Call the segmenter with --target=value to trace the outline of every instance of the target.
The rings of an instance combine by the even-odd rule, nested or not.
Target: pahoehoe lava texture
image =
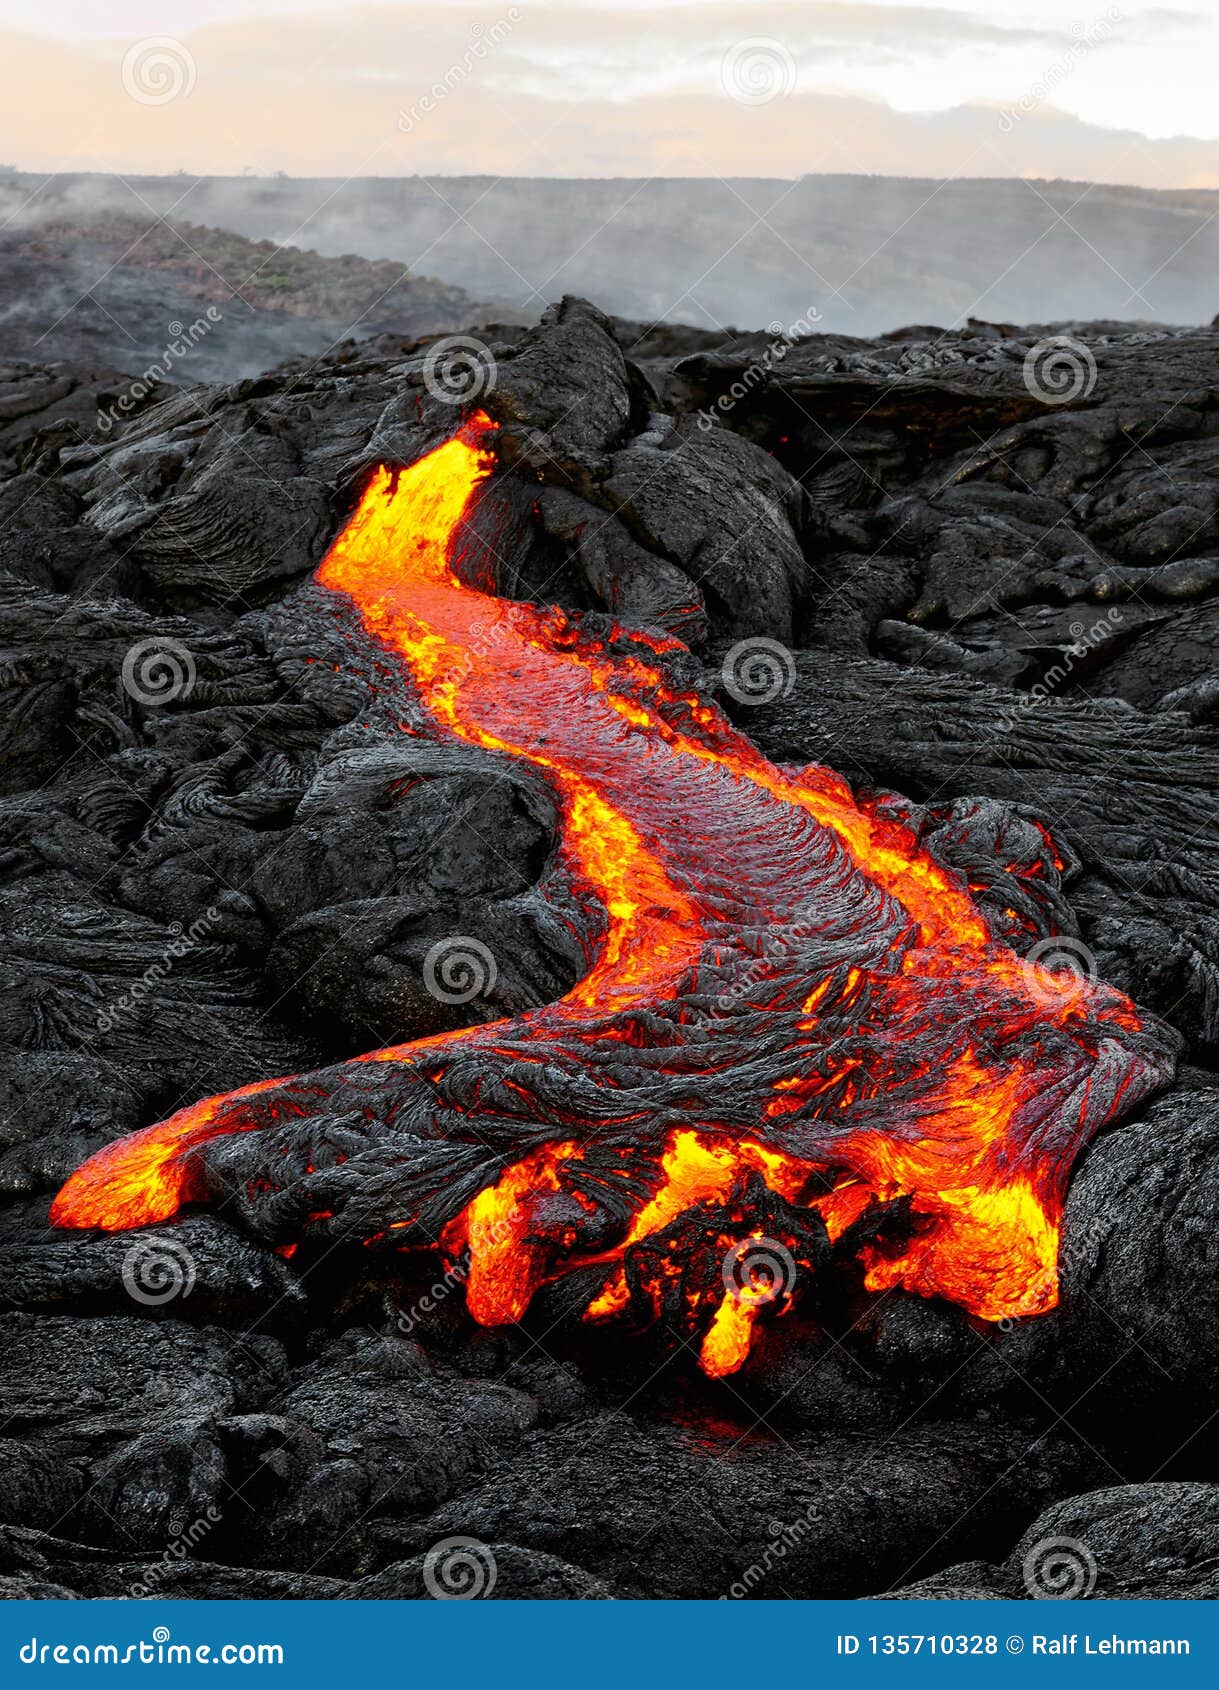
[[[723,1375],[743,1364],[758,1307],[791,1297],[798,1268],[813,1272],[823,1223],[834,1240],[867,1218],[874,1234],[894,1208],[908,1237],[886,1247],[869,1235],[867,1285],[948,1297],[990,1321],[1044,1312],[1057,1301],[1058,1224],[1074,1154],[1098,1126],[1172,1077],[1177,1039],[1093,980],[1025,966],[997,933],[1046,933],[1060,862],[1048,833],[1035,827],[999,840],[1000,869],[1022,886],[998,925],[983,918],[964,876],[941,865],[892,802],[858,804],[831,770],[780,771],[693,693],[672,691],[660,663],[673,642],[502,599],[461,579],[487,560],[470,560],[493,466],[490,418],[480,412],[406,471],[379,470],[292,613],[297,640],[325,652],[324,617],[338,614],[344,673],[364,683],[369,754],[409,772],[414,742],[456,741],[538,772],[562,817],[562,841],[545,879],[539,916],[582,935],[586,963],[578,984],[555,1005],[480,1029],[389,1046],[344,1065],[204,1100],[96,1155],[67,1182],[50,1211],[58,1226],[119,1230],[168,1219],[186,1202],[218,1198],[269,1241],[295,1243],[309,1226],[378,1243],[469,1251],[468,1308],[486,1325],[521,1319],[538,1287],[568,1270],[590,1279],[589,1316],[663,1314],[700,1336],[705,1369]],[[460,938],[430,964],[438,998],[483,988],[497,969],[492,952]],[[751,1287],[750,1254],[768,1259],[767,1297]],[[721,1257],[736,1250],[742,1284],[725,1284]]]
[[[864,1594],[974,1569],[979,1587],[1009,1589],[1012,1550],[1051,1504],[1087,1525],[1116,1479],[1171,1478],[1139,1520],[1150,1542],[1170,1499],[1210,1494],[1204,1411],[1216,1374],[1212,1229],[1219,1107],[1208,1073],[1219,1006],[1211,594],[1219,576],[1209,456],[1219,335],[1074,325],[1098,364],[1095,391],[1061,407],[1029,391],[1023,358],[1042,331],[859,343],[814,336],[774,360],[749,338],[639,331],[566,300],[535,330],[487,331],[500,374],[486,422],[427,393],[423,346],[377,342],[285,376],[176,394],[103,440],[88,438],[88,380],[19,371],[2,453],[6,1056],[3,1234],[16,1421],[3,1453],[13,1499],[0,1557],[13,1591],[418,1595],[429,1544],[464,1529],[493,1548],[500,1595],[719,1594],[745,1575],[749,1594]],[[780,1293],[735,1295],[723,1269],[762,1248]],[[640,1555],[656,1528],[645,1490],[679,1520],[680,1553]],[[477,994],[438,972],[459,939],[484,971]],[[134,1232],[48,1230],[48,1199],[66,1179],[56,1218]],[[774,1520],[793,1522],[799,1553],[766,1558]],[[1205,1582],[1204,1529],[1172,1578]]]

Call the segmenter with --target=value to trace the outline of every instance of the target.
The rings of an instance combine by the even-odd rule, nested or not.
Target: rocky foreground
[[[479,328],[459,356],[386,337],[241,383],[136,395],[110,370],[14,363],[0,372],[0,560],[3,888],[0,1257],[3,1263],[0,1574],[9,1595],[428,1596],[450,1575],[448,1540],[467,1539],[465,1575],[494,1596],[1215,1595],[1219,1488],[1212,1415],[1219,1374],[1219,1084],[1219,868],[1212,840],[1219,795],[1219,333],[1093,324],[777,341],[630,325],[567,299],[534,328]],[[552,818],[491,775],[335,786],[354,699],[341,674],[284,660],[293,590],[316,565],[374,463],[408,464],[449,434],[471,398],[496,415],[514,543],[499,592],[611,615],[688,643],[678,667],[778,761],[818,763],[921,804],[927,839],[997,903],[993,859],[955,801],[986,796],[996,830],[1047,825],[1063,866],[1056,956],[1121,987],[1180,1031],[1187,1053],[1176,1084],[1094,1143],[1076,1169],[1066,1213],[1058,1310],[994,1327],[913,1296],[844,1293],[816,1327],[773,1328],[740,1375],[712,1384],[684,1345],[612,1343],[549,1312],[510,1329],[479,1330],[437,1262],[343,1244],[281,1256],[214,1214],[191,1214],[150,1234],[76,1235],[47,1227],[49,1198],[86,1154],[208,1093],[548,1001],[573,984],[571,952],[522,910],[553,845]],[[439,1002],[424,976],[429,950],[456,931],[509,959],[484,997]]]

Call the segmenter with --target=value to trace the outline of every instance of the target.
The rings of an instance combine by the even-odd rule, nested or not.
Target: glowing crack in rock
[[[187,1202],[220,1201],[254,1232],[284,1245],[312,1232],[468,1255],[467,1306],[486,1325],[520,1319],[540,1286],[578,1270],[591,1322],[665,1320],[698,1338],[706,1372],[727,1374],[746,1359],[753,1323],[788,1309],[832,1242],[855,1235],[866,1286],[949,1298],[985,1321],[1055,1306],[1059,1224],[1072,1161],[1095,1130],[1172,1076],[1176,1038],[1105,984],[1068,974],[1046,982],[1001,939],[961,876],[933,859],[891,807],[861,802],[829,769],[773,766],[711,705],[666,683],[666,641],[492,596],[462,580],[461,538],[494,468],[493,425],[480,413],[409,470],[378,470],[308,590],[344,630],[353,673],[374,677],[379,728],[411,742],[477,748],[546,783],[561,814],[561,842],[542,886],[558,918],[581,930],[587,971],[563,1000],[509,1018],[381,1049],[349,1062],[212,1097],[96,1153],[66,1182],[51,1210],[57,1226],[123,1229],[166,1220]]]

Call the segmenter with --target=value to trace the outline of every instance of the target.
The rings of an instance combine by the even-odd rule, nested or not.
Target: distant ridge
[[[1000,178],[936,179],[857,175],[734,179],[365,178],[349,182],[304,178],[39,176],[14,173],[0,179],[0,197],[23,207],[19,221],[153,212],[258,240],[399,264],[503,310],[533,314],[564,292],[584,293],[631,319],[751,328],[814,319],[815,328],[867,336],[913,322],[951,327],[973,317],[1019,322],[1100,318],[1188,323],[1209,322],[1219,310],[1219,190],[1145,188]]]

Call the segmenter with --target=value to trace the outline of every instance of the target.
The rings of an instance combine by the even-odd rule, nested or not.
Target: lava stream
[[[560,801],[562,879],[587,910],[603,913],[584,977],[560,1002],[505,1020],[373,1051],[355,1061],[210,1098],[98,1152],[68,1180],[51,1209],[57,1226],[119,1229],[167,1219],[185,1202],[228,1197],[251,1229],[283,1243],[285,1231],[366,1224],[361,1172],[390,1147],[402,1175],[375,1239],[469,1251],[468,1308],[484,1324],[520,1318],[541,1285],[573,1270],[589,1275],[588,1320],[663,1318],[698,1336],[705,1370],[726,1374],[745,1360],[754,1321],[783,1313],[814,1274],[820,1252],[866,1216],[889,1210],[902,1224],[859,1245],[866,1286],[950,1298],[983,1320],[1045,1311],[1056,1303],[1058,1229],[1071,1162],[1091,1133],[1171,1076],[1174,1039],[1118,992],[1086,978],[1043,979],[1000,940],[960,876],[923,850],[909,827],[864,804],[828,769],[783,770],[768,762],[712,705],[668,686],[661,642],[481,592],[460,578],[460,535],[494,463],[491,423],[481,414],[407,471],[378,470],[308,590],[346,626],[355,671],[377,657],[379,721],[423,722],[433,742],[470,746],[535,770]],[[368,1141],[326,1159],[339,1100],[363,1099]],[[216,1143],[249,1134],[239,1167]]]

